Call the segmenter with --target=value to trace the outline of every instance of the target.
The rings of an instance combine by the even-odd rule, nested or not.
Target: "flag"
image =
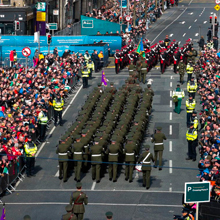
[[[102,85],[107,86],[107,79],[106,79],[104,71],[102,71],[102,82],[101,80]]]
[[[141,41],[140,39],[136,52],[141,55],[143,56],[141,57],[145,57],[144,46],[143,45],[143,41],[141,37]]]
[[[6,219],[5,212],[5,207],[3,205],[3,208],[1,218],[0,220],[5,220]]]

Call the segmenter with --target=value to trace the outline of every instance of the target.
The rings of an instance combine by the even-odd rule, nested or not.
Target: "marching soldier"
[[[112,220],[113,218],[113,214],[110,210],[109,212],[106,212],[105,216],[106,214],[106,219],[108,220]]]
[[[189,127],[191,121],[192,113],[194,110],[196,106],[196,103],[195,98],[194,100],[192,96],[189,96],[189,99],[186,100],[186,104],[187,118],[187,127]]]
[[[35,175],[34,173],[35,159],[35,155],[37,151],[37,147],[35,143],[32,141],[32,137],[30,135],[28,138],[28,143],[27,141],[24,145],[24,147],[26,158],[26,171],[27,177],[33,176]]]
[[[59,120],[60,126],[64,125],[62,123],[62,112],[64,104],[64,100],[63,99],[60,95],[59,93],[55,96],[57,97],[53,100],[54,114],[55,122],[55,126],[57,126],[57,121],[59,116]]]
[[[89,148],[91,136],[89,138],[88,132],[89,131],[85,129],[83,130],[82,131],[82,137],[81,141],[83,144],[84,148],[84,152],[83,159],[85,162],[83,164],[83,172],[87,172],[88,168],[88,161],[87,163],[89,156]]]
[[[155,166],[153,167],[157,168],[157,159],[159,153],[159,170],[162,170],[162,158],[164,147],[163,140],[166,140],[167,139],[165,135],[161,132],[162,128],[161,127],[157,127],[156,133],[152,135],[152,139],[151,142],[154,143],[154,152],[155,156],[154,160],[155,162]]]
[[[88,87],[88,83],[89,71],[86,65],[83,67],[82,73],[81,71],[82,75],[83,85],[83,88],[87,88]]]
[[[184,80],[184,76],[186,67],[183,61],[184,60],[181,60],[177,68],[180,76],[180,83],[183,84]]]
[[[125,158],[125,164],[126,162],[125,171],[125,180],[128,181],[128,178],[130,183],[132,182],[132,179],[134,167],[136,155],[138,155],[137,148],[136,144],[132,141],[134,140],[128,140],[128,141],[124,148]]]
[[[140,57],[139,58],[136,64],[136,71],[138,74],[139,80],[141,77],[141,73],[142,63]]]
[[[78,220],[83,220],[84,212],[85,214],[85,209],[84,205],[87,205],[88,203],[88,198],[84,192],[82,192],[82,185],[79,181],[76,185],[77,191],[73,192],[70,197],[70,205],[71,205],[73,209],[73,213],[76,215],[77,219]],[[73,203],[73,207],[72,205]]]
[[[117,182],[117,174],[118,162],[119,154],[122,153],[121,149],[119,144],[118,143],[117,145],[115,140],[112,140],[111,142],[111,146],[110,144],[106,152],[107,155],[108,153],[109,169],[109,179],[111,182],[113,177],[113,182]]]
[[[133,77],[135,74],[135,66],[133,62],[132,60],[129,66],[128,65],[129,75],[131,74]]]
[[[195,60],[197,56],[198,55],[197,50],[195,50],[192,46],[191,52],[192,50],[192,63],[195,64]]]
[[[92,180],[95,180],[96,178],[96,183],[99,183],[100,181],[100,173],[101,169],[102,157],[103,149],[101,145],[99,145],[99,138],[95,138],[94,143],[94,144],[90,149],[92,165]]]
[[[116,51],[115,55],[114,53],[115,61],[115,73],[118,74],[120,70],[120,55],[118,51]]]
[[[38,117],[38,123],[40,127],[40,140],[41,142],[44,141],[46,132],[47,124],[48,121],[47,112],[45,105],[43,105],[42,110],[39,114]]]
[[[189,94],[190,97],[190,94],[193,98],[194,100],[197,89],[197,81],[196,83],[193,76],[189,82],[188,80],[187,86],[187,90]]]
[[[147,67],[148,69],[148,64],[144,61],[142,61],[141,69],[139,77],[139,81],[142,82],[142,80],[145,85],[146,82],[146,76],[148,72]]]
[[[145,188],[148,189],[150,188],[150,182],[151,166],[151,161],[154,162],[154,160],[153,156],[149,151],[150,147],[151,146],[147,145],[145,147],[145,152],[143,152],[143,153],[138,160],[139,163],[142,162],[143,181],[143,187],[147,187]]]
[[[180,114],[181,110],[181,104],[182,100],[185,96],[185,95],[184,91],[180,88],[180,85],[177,85],[177,87],[175,91],[173,91],[173,97],[172,95],[173,101],[176,96],[176,101],[174,101],[175,105],[175,109],[174,111],[178,114]]]
[[[188,158],[187,156],[186,160],[191,160],[196,161],[196,151],[197,141],[197,137],[198,135],[193,123],[191,123],[189,129],[188,129],[186,134],[186,138],[188,142]]]
[[[62,220],[77,220],[76,214],[75,216],[73,212],[72,214],[72,206],[71,205],[67,205],[65,208],[67,213],[63,215],[62,216]]]

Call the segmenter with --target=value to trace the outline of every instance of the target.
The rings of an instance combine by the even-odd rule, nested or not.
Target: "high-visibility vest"
[[[192,74],[194,69],[194,68],[189,65],[187,65],[186,72],[187,70],[187,74]]]
[[[188,98],[186,101],[186,107],[187,113],[192,113],[196,106],[196,102],[194,98],[193,101],[194,102],[189,102]]]
[[[186,134],[186,138],[188,141],[192,141],[196,140],[198,135],[197,136],[197,131],[194,129],[188,129]]]
[[[94,72],[94,63],[92,61],[91,63],[87,63],[87,67],[90,71],[91,68]]]
[[[185,97],[185,94],[183,90],[179,91],[173,91],[173,95],[172,98],[175,96],[179,97],[178,98],[178,99],[182,98],[181,99]]]
[[[91,60],[91,56],[89,54],[85,54],[84,57],[84,58],[87,63],[90,58]]]
[[[80,73],[82,73],[82,77],[89,77],[89,70],[87,68],[85,69]]]
[[[47,124],[48,120],[48,118],[46,114],[42,111],[41,111],[38,116],[39,122],[39,124],[43,124],[41,125]]]
[[[198,130],[198,124],[199,124],[197,116],[196,116],[192,118],[192,122],[194,125],[194,129]]]
[[[29,157],[33,157],[32,154],[34,154],[35,155],[37,151],[37,147],[36,144],[35,144],[32,142],[28,142],[24,144],[24,148],[26,156]]]
[[[53,106],[55,111],[62,111],[64,103],[63,99],[61,97],[59,101],[56,97],[53,101]]]
[[[197,91],[197,83],[194,82],[194,84],[191,84],[191,82],[188,82],[187,85],[187,90],[189,93],[193,93]]]

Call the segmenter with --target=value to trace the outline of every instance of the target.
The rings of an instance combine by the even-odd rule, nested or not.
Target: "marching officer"
[[[173,91],[173,95],[172,98],[174,99],[175,96],[176,98],[175,104],[175,108],[174,112],[177,112],[175,113],[180,114],[181,110],[181,104],[182,100],[185,96],[185,94],[183,90],[181,89],[179,84],[178,83],[176,90]]]
[[[134,76],[135,74],[135,66],[132,60],[129,66],[128,65],[129,75],[130,75]]]
[[[163,140],[166,140],[167,139],[164,133],[161,132],[162,128],[161,127],[157,127],[156,133],[152,135],[152,137],[151,142],[154,143],[154,152],[155,156],[154,160],[155,162],[155,166],[153,167],[157,168],[157,159],[159,153],[159,170],[162,170],[162,158],[164,147]]]
[[[196,161],[196,151],[197,141],[197,137],[198,135],[193,123],[191,123],[189,129],[188,129],[186,134],[186,138],[188,142],[188,158],[187,156],[186,160],[191,160]]]
[[[35,143],[31,141],[33,140],[32,139],[30,135],[28,138],[28,143],[27,141],[24,145],[24,147],[26,158],[26,171],[27,177],[34,176],[35,157],[35,155],[37,151],[37,147]]]
[[[40,127],[40,140],[41,142],[44,141],[46,132],[47,124],[48,121],[47,112],[45,105],[42,106],[42,111],[39,113],[38,118],[38,123]]]
[[[55,126],[57,126],[57,121],[59,116],[59,122],[61,127],[63,125],[62,122],[62,112],[64,104],[64,101],[60,94],[59,93],[55,96],[57,97],[53,100],[54,114],[55,122]]]
[[[94,144],[90,149],[92,165],[92,180],[95,180],[96,178],[96,183],[99,183],[100,181],[100,175],[102,159],[103,148],[100,144],[99,146],[99,138],[95,138],[94,143]]]
[[[190,97],[190,94],[193,98],[194,100],[197,89],[197,81],[196,83],[193,76],[189,82],[188,80],[187,86],[187,90]]]
[[[140,57],[139,57],[138,61],[136,63],[136,71],[138,74],[139,80],[141,77],[141,73],[142,63]]]
[[[192,63],[190,60],[188,64],[187,63],[186,71],[188,76],[187,81],[187,82],[191,80],[194,68],[193,69]]]
[[[142,80],[145,85],[146,82],[146,76],[148,72],[147,67],[148,69],[148,64],[144,61],[142,61],[142,63],[139,77],[139,81],[142,82]]]
[[[77,220],[77,218],[75,214],[73,213],[72,212],[72,206],[71,205],[67,205],[65,208],[67,213],[63,215],[62,216],[62,220]]]
[[[138,155],[137,148],[136,144],[132,141],[134,140],[128,140],[127,144],[124,146],[125,160],[126,165],[125,168],[125,180],[128,181],[128,178],[130,183],[132,182],[132,179],[134,167],[136,155]]]
[[[184,62],[182,61],[184,60],[180,60],[180,62],[177,68],[180,76],[180,83],[183,84],[184,80],[184,76],[186,67]]]
[[[191,121],[192,113],[194,110],[196,106],[196,103],[195,98],[194,100],[192,96],[189,96],[189,99],[186,100],[186,104],[187,118],[187,127],[189,127]]]
[[[89,79],[93,78],[92,77],[92,72],[93,72],[95,68],[94,63],[90,58],[89,61],[87,63],[87,67],[89,71]]]
[[[113,182],[117,182],[117,174],[118,162],[119,154],[122,153],[121,149],[119,144],[118,143],[117,145],[115,140],[112,140],[111,142],[111,146],[110,144],[106,152],[107,155],[108,153],[109,169],[109,179],[111,182],[113,177]]]
[[[105,216],[106,214],[106,219],[108,220],[112,220],[113,218],[113,213],[110,211],[106,212]]]
[[[63,182],[67,182],[68,168],[68,163],[69,155],[71,154],[70,150],[70,146],[67,144],[62,140],[61,139],[61,143],[57,146],[56,153],[57,155],[58,153],[59,167],[59,179],[61,180],[63,177]]]
[[[142,162],[143,181],[143,187],[147,187],[145,188],[148,189],[150,188],[150,182],[151,166],[151,161],[154,162],[154,160],[153,156],[149,151],[150,147],[151,146],[147,145],[145,147],[145,152],[143,152],[143,153],[138,160],[138,162]]]
[[[77,191],[73,192],[70,197],[70,205],[71,205],[73,209],[73,213],[76,215],[77,219],[78,220],[83,220],[84,212],[85,214],[85,209],[84,205],[87,205],[88,203],[88,198],[84,192],[82,192],[82,185],[79,181],[76,185]],[[72,205],[73,203],[73,207]]]
[[[89,71],[86,65],[84,65],[83,70],[81,72],[82,74],[83,88],[87,88],[88,87],[88,83]]]

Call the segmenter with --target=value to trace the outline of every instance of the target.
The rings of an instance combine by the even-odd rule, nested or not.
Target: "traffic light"
[[[215,16],[215,23],[217,23],[217,16]]]
[[[51,44],[52,41],[52,37],[50,33],[47,33],[47,44]]]
[[[212,23],[212,16],[208,17],[210,18],[210,23]]]
[[[20,29],[20,21],[17,21],[16,19],[15,24],[15,31],[21,30]]]

